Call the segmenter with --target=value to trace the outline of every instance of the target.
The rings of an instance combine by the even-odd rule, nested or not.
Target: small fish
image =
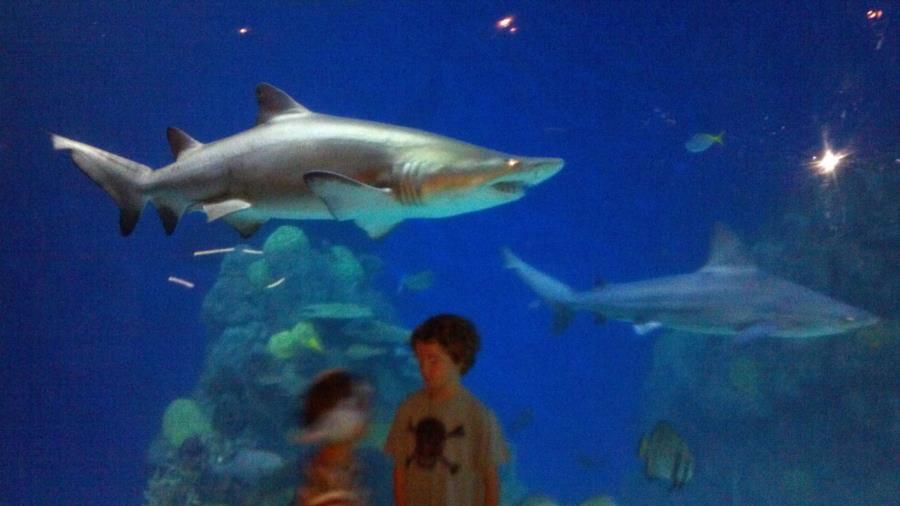
[[[274,288],[281,285],[287,279],[284,277],[282,277],[277,280],[267,285],[266,288],[269,289]]]
[[[694,470],[694,459],[686,444],[671,424],[666,421],[658,421],[650,433],[641,438],[639,449],[639,456],[644,462],[644,473],[650,479],[656,478],[672,482],[672,489],[679,489],[692,479]]]
[[[724,131],[716,135],[705,133],[698,133],[693,135],[684,145],[686,150],[692,153],[701,153],[709,149],[712,145],[717,143],[724,146],[723,137],[725,132]]]
[[[231,460],[213,463],[211,467],[212,474],[234,478],[249,483],[255,483],[264,477],[272,474],[282,468],[287,463],[278,453],[262,450],[245,448],[238,451]]]
[[[418,292],[426,290],[432,286],[434,281],[434,271],[427,269],[417,273],[403,276],[398,284],[397,293],[402,293],[403,291]]]
[[[303,306],[298,313],[301,317],[309,319],[349,319],[370,318],[374,316],[371,308],[351,303],[316,303]]]
[[[322,343],[320,338],[315,334],[308,334],[301,337],[300,341],[300,345],[304,348],[321,353],[325,352],[324,351],[324,347]]]
[[[362,344],[353,344],[344,351],[344,355],[351,360],[366,360],[373,357],[387,354],[387,350]]]
[[[194,288],[195,284],[185,279],[174,276],[169,276],[166,280],[174,284],[177,284],[186,288],[190,289]]]
[[[225,248],[221,248],[202,250],[194,251],[192,256],[202,256],[227,253],[235,251],[235,247],[227,247]]]
[[[533,424],[534,420],[534,412],[529,406],[518,411],[506,425],[506,432],[511,435],[516,435]]]

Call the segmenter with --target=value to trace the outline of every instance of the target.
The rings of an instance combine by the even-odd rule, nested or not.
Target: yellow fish
[[[324,349],[323,345],[318,335],[304,335],[300,340],[301,345],[306,348],[318,352],[323,353]]]
[[[705,133],[698,133],[693,135],[684,145],[686,150],[692,153],[700,153],[705,151],[711,147],[712,145],[717,143],[724,146],[723,137],[725,132],[724,131],[716,135]]]

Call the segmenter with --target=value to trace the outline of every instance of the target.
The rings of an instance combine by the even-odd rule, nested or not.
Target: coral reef
[[[376,388],[370,434],[358,450],[373,496],[371,504],[390,504],[391,467],[380,450],[396,405],[421,382],[408,345],[409,331],[396,323],[391,301],[370,283],[382,264],[376,257],[356,254],[343,245],[326,244],[316,247],[301,229],[285,225],[272,232],[260,251],[237,249],[223,257],[217,281],[204,299],[202,318],[209,331],[209,344],[200,382],[189,398],[175,400],[164,415],[164,427],[147,456],[153,471],[145,491],[145,505],[289,505],[299,478],[299,463],[307,460],[310,448],[293,443],[299,396],[318,373],[330,367],[344,367],[368,379]],[[513,482],[515,477],[506,473],[504,479]]]
[[[160,438],[153,444],[151,463],[155,469],[145,492],[146,504],[288,504],[296,486],[298,459],[302,460],[309,449],[290,442],[295,423],[298,397],[313,377],[325,368],[343,366],[372,379],[378,391],[373,427],[386,426],[396,401],[419,384],[403,372],[410,367],[410,355],[394,353],[394,348],[408,339],[408,333],[393,323],[394,311],[388,299],[370,285],[381,261],[356,254],[344,246],[328,244],[316,248],[301,229],[283,225],[267,238],[261,251],[239,249],[223,257],[217,282],[204,298],[202,318],[209,331],[210,341],[201,380],[190,398],[175,400],[166,412]],[[372,485],[383,490],[390,481],[380,472],[387,467],[373,440],[365,451],[373,474],[379,477]],[[375,490],[376,497],[386,491]]]

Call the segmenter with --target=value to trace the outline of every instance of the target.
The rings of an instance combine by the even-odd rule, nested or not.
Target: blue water
[[[171,162],[164,129],[176,125],[204,142],[249,128],[255,115],[254,85],[272,82],[311,110],[414,127],[507,152],[566,159],[564,170],[514,204],[449,219],[404,222],[385,238],[374,242],[348,222],[297,223],[317,242],[325,239],[383,259],[383,275],[375,282],[391,295],[401,276],[430,268],[436,274],[433,288],[394,299],[401,324],[411,327],[433,312],[453,311],[472,317],[483,335],[483,349],[465,383],[508,424],[527,412],[525,426],[508,436],[517,449],[517,474],[530,489],[572,504],[603,492],[616,496],[640,466],[634,451],[641,431],[643,385],[651,367],[654,337],[638,338],[622,323],[596,324],[582,314],[562,336],[551,336],[549,310],[529,307],[534,295],[501,265],[499,249],[508,245],[533,264],[583,290],[598,280],[627,281],[693,270],[704,263],[711,224],[723,220],[749,241],[819,182],[807,164],[828,143],[852,151],[851,168],[874,165],[896,173],[898,98],[897,6],[888,2],[496,2],[337,2],[281,2],[250,8],[237,3],[110,5],[94,2],[6,2],[0,9],[0,214],[3,232],[0,241],[0,504],[139,504],[150,472],[144,458],[170,400],[190,394],[202,370],[208,337],[200,316],[204,290],[214,284],[221,258],[193,259],[191,251],[237,243],[233,229],[191,213],[168,238],[152,212],[145,213],[131,237],[119,236],[116,206],[61,153],[52,152],[47,134],[53,131],[158,168]],[[726,142],[699,155],[686,152],[684,142],[696,132],[723,132]],[[271,222],[246,244],[256,247],[282,222]],[[165,282],[171,274],[197,282],[192,291]],[[516,33],[497,30],[493,23],[514,14]],[[881,10],[879,19],[866,19],[869,9]],[[841,204],[834,194],[825,207]]]

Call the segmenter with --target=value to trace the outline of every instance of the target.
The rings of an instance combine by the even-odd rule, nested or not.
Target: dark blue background
[[[174,237],[166,237],[153,213],[146,213],[132,237],[119,237],[116,206],[61,154],[52,152],[47,132],[59,133],[158,168],[171,161],[164,128],[177,125],[204,142],[249,128],[255,115],[253,88],[261,80],[276,84],[312,110],[421,128],[512,153],[566,158],[566,169],[515,204],[453,219],[405,223],[376,243],[347,223],[302,224],[310,234],[378,255],[385,260],[384,289],[393,290],[400,276],[428,268],[437,273],[434,289],[396,300],[404,324],[411,326],[435,311],[457,311],[475,319],[485,344],[467,383],[507,424],[530,412],[534,421],[509,437],[517,449],[519,477],[531,488],[570,502],[617,489],[624,472],[634,467],[640,387],[652,344],[621,324],[596,325],[583,316],[563,336],[550,336],[548,310],[527,308],[533,295],[501,265],[498,249],[507,244],[531,263],[584,290],[600,275],[613,282],[691,270],[703,263],[710,225],[723,219],[748,238],[812,177],[804,164],[821,149],[824,131],[836,146],[853,146],[857,160],[877,156],[884,142],[896,142],[897,76],[896,12],[882,2],[506,2],[314,2],[275,2],[254,9],[216,3],[5,2],[0,9],[0,255],[0,487],[2,504],[138,504],[147,476],[143,458],[169,400],[189,393],[198,378],[207,337],[199,318],[202,295],[215,279],[218,259],[191,259],[191,250],[236,243],[236,235],[222,223],[207,225],[199,213],[183,219]],[[726,145],[692,156],[682,145],[693,133],[724,131]],[[506,14],[516,14],[517,34],[497,33],[492,24]],[[193,292],[165,282],[170,274],[197,281]],[[880,3],[885,23],[867,22],[865,12]],[[279,223],[271,223],[250,244],[257,245]]]

